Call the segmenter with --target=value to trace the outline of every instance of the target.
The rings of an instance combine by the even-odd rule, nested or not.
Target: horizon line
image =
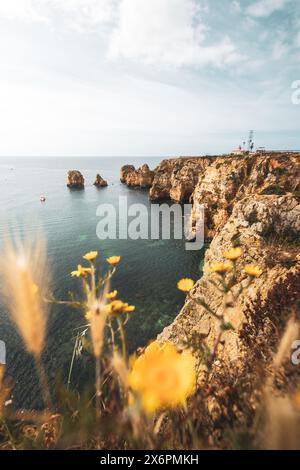
[[[190,158],[194,157],[217,156],[221,156],[233,154],[233,150],[225,152],[219,153],[214,152],[194,154],[177,154],[173,153],[171,154],[149,155],[31,155],[27,154],[19,155],[0,155],[0,159],[3,158],[168,158],[181,158],[185,157]],[[296,153],[300,152],[300,149],[285,149],[267,148],[263,147],[261,148],[257,148],[256,151],[262,150],[267,153],[270,152],[275,152],[282,153],[286,152],[291,153],[295,152]]]

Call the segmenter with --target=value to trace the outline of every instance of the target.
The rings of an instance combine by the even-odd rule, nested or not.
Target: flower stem
[[[51,397],[48,385],[47,377],[42,363],[41,360],[40,356],[35,356],[35,363],[39,381],[43,398],[44,403],[47,408],[51,410],[53,406]]]
[[[97,357],[95,359],[95,381],[96,381],[95,385],[96,391],[96,417],[99,418],[100,418],[101,411],[100,413],[101,397],[101,378],[100,363],[100,359],[101,358]]]
[[[125,334],[124,327],[121,319],[119,317],[117,318],[119,327],[120,335],[122,346],[122,353],[125,363],[127,363],[127,348]]]
[[[76,349],[78,345],[79,332],[76,337],[76,338],[73,350],[72,357],[69,370],[67,384],[67,386],[68,390],[71,382],[71,376],[73,368],[75,358],[76,350]]]

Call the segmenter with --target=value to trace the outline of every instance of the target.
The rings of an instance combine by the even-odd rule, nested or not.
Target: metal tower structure
[[[250,130],[249,132],[248,145],[248,150],[249,152],[253,151],[254,145],[254,130]]]

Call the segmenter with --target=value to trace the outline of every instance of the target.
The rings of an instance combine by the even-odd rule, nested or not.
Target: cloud
[[[33,0],[11,0],[7,1],[2,1],[0,4],[0,18],[8,20],[20,20],[34,22],[40,22],[46,20],[46,18],[39,14],[37,9],[34,4]]]
[[[259,18],[260,17],[267,17],[269,16],[276,11],[280,10],[285,7],[285,5],[290,1],[288,0],[259,0],[249,6],[246,11],[251,16]]]
[[[229,36],[224,34],[218,41],[208,42],[208,29],[203,20],[203,16],[207,15],[209,11],[207,0],[52,0],[7,0],[0,2],[0,19],[35,23],[40,22],[47,23],[50,27],[60,31],[71,31],[81,33],[100,33],[105,30],[105,39],[108,51],[107,56],[111,60],[125,59],[163,67],[199,66],[212,65],[220,67],[237,62],[241,57]]]
[[[79,31],[97,31],[99,25],[112,22],[114,18],[119,0],[6,0],[0,2],[0,18],[11,20],[20,20],[30,22],[46,22],[55,25],[62,24],[64,28]]]
[[[88,31],[96,31],[100,25],[109,24],[114,21],[118,3],[119,0],[38,0],[41,4],[46,4],[49,14],[55,14],[62,19],[68,28],[81,32]]]
[[[114,29],[111,36],[108,54],[109,59],[115,60],[120,58],[140,61],[146,64],[171,67],[213,65],[222,66],[236,62],[240,57],[235,46],[227,35],[216,44],[207,44],[206,38],[207,28],[199,16],[204,12],[200,5],[194,0],[122,0],[119,9],[119,17],[117,25]]]

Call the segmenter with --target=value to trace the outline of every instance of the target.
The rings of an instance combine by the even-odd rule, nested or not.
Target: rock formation
[[[225,331],[217,351],[217,358],[210,371],[200,360],[200,348],[194,350],[199,360],[198,381],[199,388],[203,383],[211,391],[208,403],[208,415],[213,422],[212,429],[221,428],[227,421],[252,419],[257,405],[257,382],[269,368],[288,319],[293,314],[300,324],[299,304],[300,300],[300,156],[295,154],[270,154],[266,155],[253,155],[246,158],[218,157],[209,162],[204,161],[201,168],[191,161],[169,160],[162,162],[156,170],[153,184],[150,191],[152,198],[169,197],[174,194],[176,200],[183,193],[180,185],[186,184],[185,175],[199,167],[199,177],[190,199],[194,205],[205,204],[206,236],[212,239],[210,246],[205,255],[204,274],[187,297],[185,304],[178,316],[158,337],[160,342],[171,341],[180,347],[200,339],[212,351],[219,333],[219,320],[207,311],[202,300],[218,315],[226,314],[226,321],[230,322],[234,329]],[[214,261],[224,260],[223,255],[235,242],[243,246],[243,254],[237,263],[237,275],[232,288],[238,299],[235,303],[228,296],[217,289],[218,275],[210,272],[209,266]],[[295,391],[300,378],[300,368],[292,366],[290,356],[281,367],[280,378],[274,375],[274,393],[284,390]],[[249,279],[242,269],[247,263],[261,266],[263,274],[247,286]],[[241,412],[241,395],[243,387],[247,387],[247,402]],[[183,174],[183,182],[178,181],[177,174]]]
[[[154,176],[154,172],[150,170],[149,166],[146,163],[137,169],[132,165],[126,165],[121,168],[120,174],[120,178],[121,182],[125,183],[130,187],[137,187],[145,189],[146,188],[150,188],[152,184]]]
[[[152,201],[170,199],[176,202],[192,202],[194,206],[192,214],[193,220],[197,204],[202,204],[205,209],[205,232],[206,238],[212,238],[226,222],[231,214],[235,203],[250,194],[271,194],[282,195],[290,193],[297,194],[300,190],[300,155],[294,154],[277,153],[273,152],[268,154],[247,155],[242,157],[232,156],[194,157],[163,160],[152,173],[146,165],[137,170],[132,166],[128,165],[121,168],[121,181],[132,187],[150,187],[149,196]],[[192,226],[196,222],[192,220]]]
[[[108,185],[107,181],[103,179],[101,175],[99,174],[97,174],[96,177],[94,184],[94,186],[99,187],[107,187]]]
[[[84,178],[80,171],[76,170],[70,170],[68,173],[68,181],[67,185],[69,188],[76,189],[83,189],[84,187]]]
[[[244,423],[246,418],[249,424],[255,413],[259,400],[258,390],[263,383],[265,370],[271,371],[270,366],[288,320],[293,315],[300,324],[299,302],[300,298],[300,199],[291,195],[261,195],[255,194],[246,197],[236,203],[228,220],[214,237],[205,257],[204,274],[187,297],[185,304],[178,316],[159,336],[160,342],[171,341],[180,347],[199,338],[212,352],[219,332],[219,321],[206,310],[199,302],[204,301],[218,315],[226,314],[226,319],[235,329],[223,332],[222,340],[217,350],[217,358],[210,371],[200,360],[200,349],[195,349],[195,354],[199,351],[198,387],[204,384],[211,392],[208,403],[208,416],[212,422],[212,429],[221,429],[229,422]],[[221,261],[223,253],[238,239],[243,249],[243,256],[237,261],[238,273],[233,289],[239,300],[231,304],[228,296],[216,289],[217,275],[210,272],[209,265],[214,261]],[[274,375],[272,381],[275,395],[284,390],[295,393],[300,379],[300,368],[292,365],[290,356],[292,345],[288,344],[286,361],[281,365],[279,377]],[[255,264],[263,268],[263,274],[247,287],[249,281],[243,270],[244,264]],[[243,393],[247,398],[242,410]],[[295,329],[295,339],[299,337]]]
[[[157,200],[170,199],[176,202],[187,202],[192,194],[196,186],[200,176],[205,172],[206,168],[212,164],[215,157],[198,157],[192,158],[182,158],[166,160],[163,160],[154,171],[154,177],[152,186],[151,186],[149,195],[151,200]]]
[[[178,344],[182,342],[185,336],[190,334],[193,329],[205,337],[208,345],[212,347],[216,336],[218,320],[208,314],[205,309],[194,301],[199,298],[203,298],[219,315],[224,312],[224,296],[209,282],[216,279],[217,275],[210,272],[209,265],[215,261],[222,261],[224,251],[230,248],[233,240],[238,238],[243,250],[243,255],[238,262],[238,272],[241,267],[234,289],[236,293],[246,282],[246,275],[242,273],[242,267],[246,264],[257,264],[263,269],[263,275],[253,281],[249,290],[245,290],[240,297],[238,304],[234,309],[227,311],[228,319],[235,328],[235,332],[229,331],[225,333],[226,341],[226,349],[222,350],[228,360],[242,360],[242,356],[247,353],[244,342],[244,337],[240,334],[244,328],[251,327],[248,323],[250,312],[251,316],[252,340],[254,340],[253,334],[259,334],[272,320],[278,327],[284,319],[284,315],[289,313],[296,298],[300,299],[300,201],[291,195],[282,196],[270,195],[255,195],[247,197],[236,204],[232,213],[227,222],[215,237],[205,255],[204,273],[189,296],[181,312],[172,324],[164,330],[160,337],[161,341],[170,339]],[[269,338],[265,337],[266,343]]]
[[[192,201],[195,209],[197,204],[202,204],[205,209],[205,232],[207,238],[211,238],[221,229],[228,219],[232,212],[235,204],[246,196],[253,194],[269,195],[274,194],[279,196],[291,193],[296,195],[300,190],[300,155],[274,154],[267,155],[252,155],[245,158],[231,157],[219,157],[210,165],[200,175],[192,197]]]
[[[131,173],[136,171],[134,166],[132,165],[123,165],[120,171],[120,180],[122,183],[126,183],[127,176]]]

